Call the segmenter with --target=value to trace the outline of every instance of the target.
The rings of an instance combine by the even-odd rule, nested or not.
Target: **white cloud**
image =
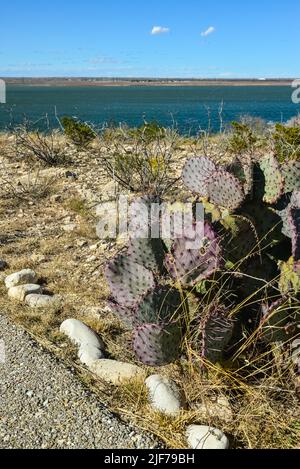
[[[233,76],[234,74],[231,72],[223,72],[219,74],[219,77],[224,78],[229,78]]]
[[[165,34],[170,32],[170,28],[159,26],[155,26],[152,28],[151,35],[156,35]]]
[[[201,36],[204,37],[205,37],[215,32],[215,27],[211,26],[208,29],[202,32],[201,31]]]

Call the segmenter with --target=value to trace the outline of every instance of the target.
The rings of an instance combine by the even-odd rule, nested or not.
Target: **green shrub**
[[[232,125],[232,133],[229,138],[228,143],[228,151],[233,154],[237,154],[248,153],[252,154],[258,141],[258,137],[254,133],[252,129],[246,124],[233,121],[231,125]]]
[[[142,139],[143,140],[147,142],[151,142],[156,140],[160,138],[164,138],[166,135],[166,129],[159,125],[156,121],[151,121],[153,122],[145,123],[139,127],[130,131],[130,133],[133,137]]]
[[[23,125],[16,128],[14,133],[16,141],[16,154],[19,159],[30,161],[37,161],[47,166],[63,166],[71,164],[71,160],[65,149],[59,133],[55,131],[45,134],[37,130],[33,131],[29,131],[27,125]]]
[[[88,124],[81,121],[77,119],[66,116],[61,119],[62,126],[66,135],[76,146],[81,147],[87,147],[96,137],[96,133]]]
[[[288,160],[297,160],[300,156],[300,126],[291,127],[287,127],[282,124],[276,124],[275,131],[273,135],[273,139],[275,146],[275,152],[277,159],[281,162]]]

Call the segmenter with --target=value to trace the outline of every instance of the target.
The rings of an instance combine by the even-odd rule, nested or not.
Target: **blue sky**
[[[300,77],[299,44],[300,0],[288,0],[281,2],[274,0],[217,0],[213,1],[193,0],[113,0],[57,1],[14,0],[1,3],[0,56],[0,76],[88,76],[215,77],[219,78],[272,77]]]

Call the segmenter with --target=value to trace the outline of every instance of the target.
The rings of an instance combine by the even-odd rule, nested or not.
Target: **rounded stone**
[[[103,342],[97,333],[88,326],[81,321],[76,319],[67,319],[62,323],[60,327],[60,331],[69,337],[74,344],[81,346],[85,344],[88,345],[93,345],[99,348],[104,348]]]
[[[95,360],[102,359],[104,356],[103,350],[94,345],[86,344],[84,344],[79,347],[78,353],[78,357],[80,361],[84,364],[89,367]]]
[[[139,378],[145,378],[145,371],[141,368],[136,365],[117,361],[109,359],[102,359],[95,361],[89,365],[90,370],[98,377],[103,380],[109,383],[116,385],[120,385],[127,381]]]
[[[53,296],[38,294],[28,294],[25,299],[25,303],[32,308],[45,308],[53,306],[59,304],[60,300],[60,299],[57,295]]]
[[[228,449],[229,445],[229,442],[225,434],[220,430],[213,427],[206,426],[202,425],[191,425],[187,427],[186,434],[187,440],[190,447],[194,449]]]
[[[162,376],[157,374],[149,376],[145,381],[145,384],[149,392],[150,401],[153,408],[163,413],[170,415],[174,415],[179,413],[182,407],[181,400],[181,394],[179,389],[175,383]]]
[[[7,289],[20,285],[29,284],[34,284],[37,280],[37,276],[35,272],[33,270],[29,269],[24,269],[24,270],[17,272],[11,274],[5,278],[5,285]]]
[[[78,320],[74,319],[68,319],[61,324],[60,331],[61,332],[68,336],[71,341],[75,344],[79,346],[78,357],[82,363],[88,366],[96,360],[102,358],[104,355],[103,351],[105,347],[103,342],[99,335],[84,323]]]
[[[36,284],[23,284],[25,285],[20,285],[9,288],[8,292],[8,296],[11,298],[16,300],[22,302],[24,301],[27,295],[34,294],[39,294],[43,291],[42,290],[41,286]]]

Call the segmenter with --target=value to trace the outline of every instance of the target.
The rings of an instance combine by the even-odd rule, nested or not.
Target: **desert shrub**
[[[175,136],[170,134],[170,138],[166,138],[165,135],[154,138],[152,134],[150,141],[144,138],[144,134],[135,133],[122,129],[119,134],[119,138],[112,138],[107,132],[103,137],[100,143],[100,147],[96,150],[96,154],[100,161],[103,168],[107,174],[124,188],[133,192],[139,193],[163,195],[167,193],[173,185],[177,178],[175,176],[175,166],[174,149],[176,145],[176,140]]]
[[[141,126],[135,129],[133,129],[129,131],[132,136],[139,139],[149,142],[155,141],[155,140],[164,138],[166,135],[166,129],[158,124],[156,121],[153,121],[148,123],[146,122]]]
[[[240,122],[248,127],[254,134],[262,137],[267,135],[270,129],[270,125],[267,121],[260,117],[249,115],[245,115],[241,116],[240,121]]]
[[[7,170],[4,172],[8,175],[2,177],[2,184],[0,193],[3,198],[17,201],[17,203],[35,203],[38,201],[47,197],[53,193],[56,182],[56,178],[53,176],[42,176],[40,170],[34,170],[30,169],[19,181],[15,182]]]
[[[97,135],[95,131],[93,130],[91,126],[86,123],[71,117],[65,116],[61,119],[61,123],[64,129],[65,135],[71,140],[73,144],[79,147],[85,148],[95,139]]]
[[[299,159],[300,155],[300,127],[299,125],[288,127],[282,124],[276,124],[275,131],[272,136],[274,144],[275,152],[277,159],[281,162],[288,160],[295,160]]]
[[[258,143],[258,137],[250,127],[248,124],[233,121],[231,125],[232,125],[232,131],[229,135],[227,146],[227,150],[232,154],[241,154],[246,153],[251,154],[254,152],[256,144]]]
[[[70,163],[70,158],[66,151],[66,147],[61,140],[59,132],[53,131],[45,134],[37,130],[31,131],[25,126],[21,126],[15,129],[15,133],[16,153],[17,157],[23,160],[36,161],[48,166],[62,166]]]

